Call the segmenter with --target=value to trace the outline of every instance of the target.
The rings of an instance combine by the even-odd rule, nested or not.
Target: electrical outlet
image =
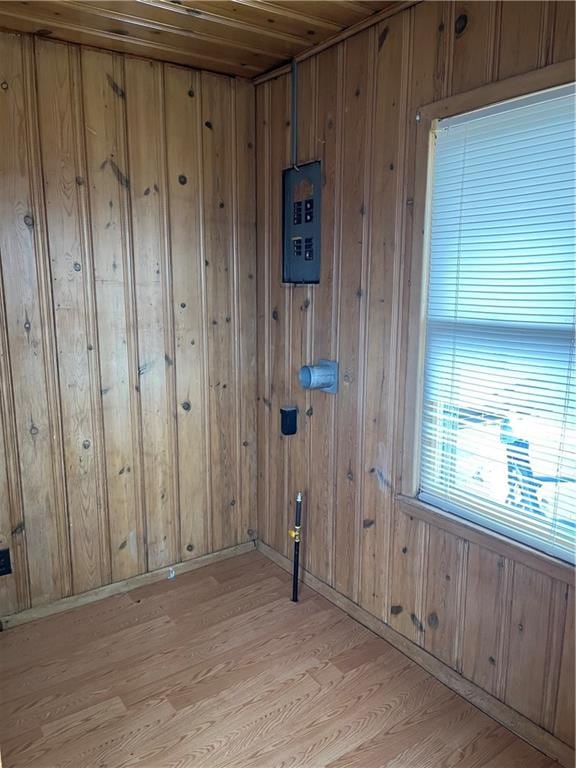
[[[10,554],[10,549],[0,549],[0,576],[8,575],[12,573]]]

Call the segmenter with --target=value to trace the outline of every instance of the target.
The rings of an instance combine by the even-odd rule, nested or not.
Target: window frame
[[[429,246],[433,153],[433,130],[439,120],[459,115],[533,93],[574,82],[575,60],[570,60],[500,81],[417,108],[410,117],[416,124],[416,145],[411,247],[406,250],[411,259],[406,275],[408,282],[406,323],[402,344],[406,363],[405,392],[402,412],[399,414],[402,450],[401,454],[398,502],[407,512],[470,539],[506,555],[522,559],[530,565],[547,568],[557,577],[574,581],[574,566],[562,560],[457,515],[421,501],[417,496],[419,488],[421,427],[423,411],[425,343],[426,336],[427,292],[429,277]]]

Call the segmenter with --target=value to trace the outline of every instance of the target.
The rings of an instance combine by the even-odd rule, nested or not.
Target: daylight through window
[[[435,123],[432,138],[433,155],[429,220],[429,277],[419,498],[565,560],[573,560],[576,519],[576,346],[575,335],[576,279],[574,187],[575,183],[575,85],[564,86]]]

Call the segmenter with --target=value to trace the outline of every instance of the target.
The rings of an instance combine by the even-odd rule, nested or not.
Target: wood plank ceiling
[[[252,78],[282,64],[312,47],[333,37],[348,27],[395,3],[381,0],[214,0],[40,0],[22,1],[0,0],[0,27],[142,56],[228,74]]]

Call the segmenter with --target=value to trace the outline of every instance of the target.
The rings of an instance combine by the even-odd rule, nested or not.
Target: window
[[[575,188],[575,89],[570,84],[433,123],[428,234],[429,275],[420,464],[420,499],[565,560],[573,560],[576,525],[576,277],[574,192]]]

